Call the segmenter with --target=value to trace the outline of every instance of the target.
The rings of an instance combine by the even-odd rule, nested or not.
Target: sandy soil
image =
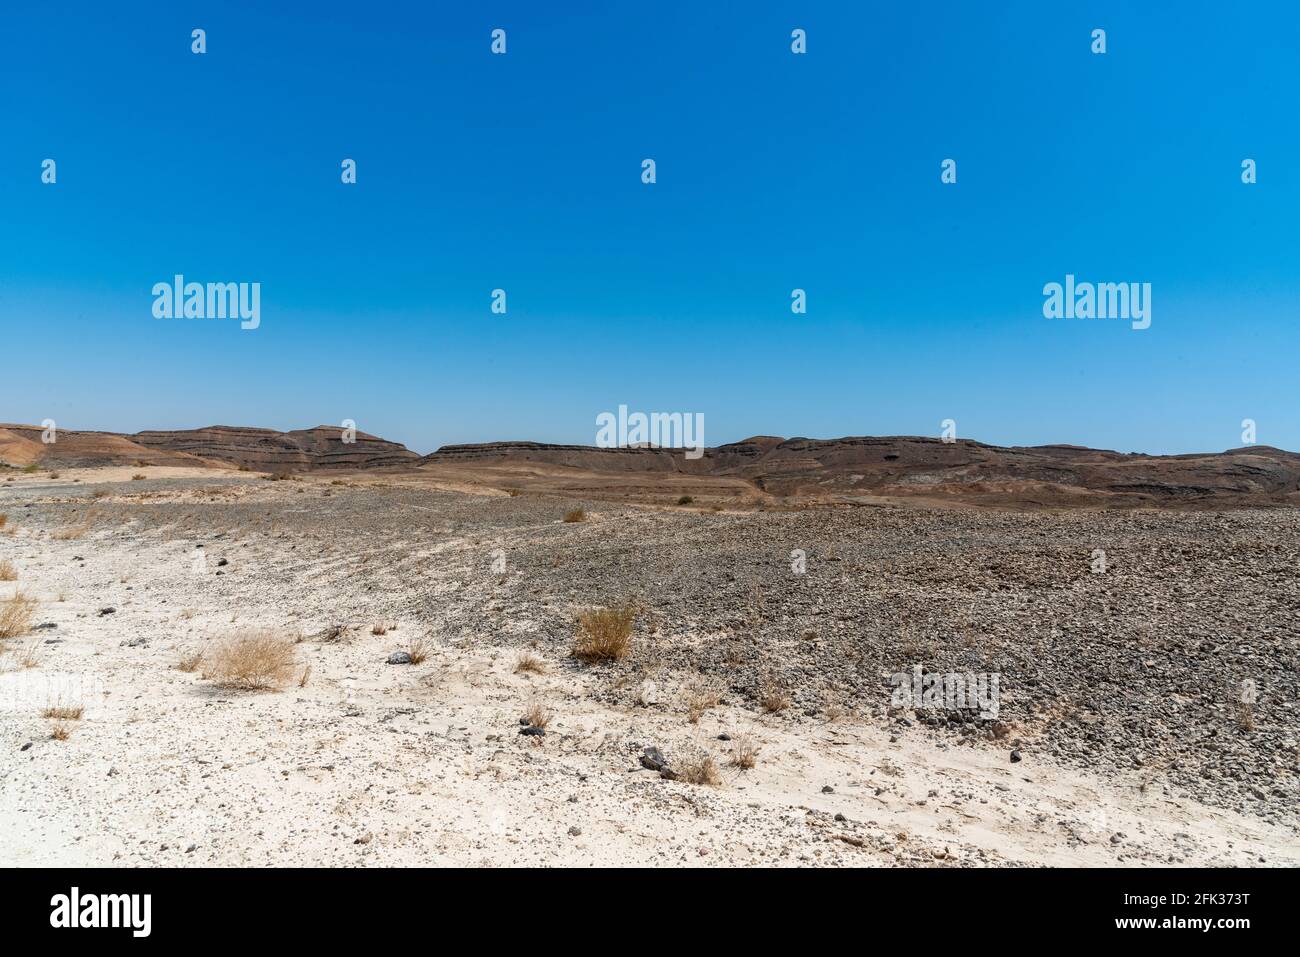
[[[583,598],[535,586],[536,614],[487,615],[503,585],[477,559],[551,534],[565,503],[545,502],[531,523],[495,511],[499,498],[447,491],[396,500],[383,489],[147,470],[149,479],[131,482],[128,469],[24,477],[5,488],[0,507],[8,516],[0,551],[18,570],[18,581],[0,583],[0,600],[19,590],[41,601],[30,635],[7,641],[0,685],[0,865],[684,865],[903,866],[1300,864],[1295,818],[1270,820],[1195,801],[1152,772],[1089,772],[1037,751],[1009,764],[1005,746],[964,744],[872,715],[768,714],[728,692],[693,725],[680,703],[691,676],[669,667],[622,674],[578,664],[542,636],[543,605],[580,606]],[[175,666],[185,654],[253,626],[303,637],[295,652],[306,682],[270,692],[233,692]],[[716,788],[665,780],[637,760],[648,745],[674,756],[709,753],[723,772]],[[56,741],[41,708],[75,693],[86,712]],[[523,737],[518,719],[534,701],[551,712],[545,736]],[[727,763],[741,734],[761,744],[755,768],[743,771]],[[430,656],[418,665],[388,665],[387,656],[423,637]],[[519,655],[533,646],[546,663],[546,674],[515,673]],[[597,511],[575,534],[594,535],[627,515]],[[344,497],[377,522],[341,521],[329,510]],[[510,569],[517,593],[530,595],[527,569]],[[320,634],[338,623],[348,627],[335,641]],[[476,617],[457,616],[473,595]]]

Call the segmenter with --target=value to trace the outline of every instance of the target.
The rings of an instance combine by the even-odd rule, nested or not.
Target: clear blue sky
[[[708,445],[757,435],[939,434],[941,419],[956,418],[959,435],[1007,445],[1064,442],[1158,453],[1238,447],[1242,418],[1257,420],[1260,442],[1300,450],[1300,15],[1296,4],[961,2],[298,3],[311,16],[271,12],[269,3],[167,3],[6,4],[0,16],[0,421],[57,420],[62,427],[129,431],[221,423],[290,428],[355,419],[361,429],[428,451],[443,443],[519,438],[592,444],[597,413],[625,404],[634,410],[704,412]],[[1042,287],[1069,272],[1083,280],[1152,282],[1153,326],[1140,332],[1119,321],[1044,319]],[[153,319],[151,287],[178,272],[195,281],[261,282],[262,325]],[[492,56],[489,32],[508,30],[508,54]],[[790,290],[807,289],[809,313],[791,314]],[[940,183],[940,161],[958,160],[958,184]],[[791,54],[789,32],[807,29],[808,54]],[[489,312],[494,287],[508,291],[508,315]],[[207,29],[208,53],[190,53],[192,28]],[[358,161],[358,184],[339,182],[344,157]],[[1090,53],[1092,28],[1107,29],[1107,54]],[[1260,182],[1242,185],[1240,162],[1255,158]],[[42,159],[57,160],[58,184],[40,183]],[[658,183],[640,183],[644,157],[658,161]]]

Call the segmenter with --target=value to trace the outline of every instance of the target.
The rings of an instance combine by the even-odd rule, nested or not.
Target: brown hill
[[[148,447],[132,441],[130,437],[112,433],[59,429],[53,434],[54,442],[42,442],[43,429],[37,425],[0,425],[0,462],[17,467],[37,465],[47,468],[93,467],[105,465],[133,465],[207,467],[216,464],[183,452]]]
[[[421,460],[422,466],[443,470],[456,467],[474,469],[531,466],[572,490],[583,485],[578,474],[618,476],[618,485],[627,485],[627,473],[643,473],[680,491],[697,478],[740,479],[768,497],[795,497],[851,501],[868,498],[911,498],[999,505],[1165,505],[1300,504],[1300,455],[1263,445],[1217,453],[1157,456],[1088,449],[1076,446],[998,447],[964,439],[950,443],[926,437],[850,437],[827,440],[757,437],[707,450],[699,460],[688,460],[681,449],[635,448],[608,449],[523,442],[446,446]]]
[[[352,444],[343,442],[343,429],[331,425],[287,432],[247,427],[213,426],[194,430],[140,432],[130,437],[137,443],[153,448],[177,451],[258,471],[307,471],[317,469],[365,469],[415,464],[420,456],[401,445],[358,431]]]
[[[224,468],[239,467],[257,471],[306,471],[318,469],[365,469],[416,463],[420,456],[401,445],[358,431],[354,443],[343,443],[343,429],[331,426],[285,432],[265,429],[218,426],[191,430],[147,431],[131,435],[58,429],[54,443],[43,443],[40,426],[0,425],[0,462],[19,467],[35,464],[45,467],[85,467],[134,464]]]

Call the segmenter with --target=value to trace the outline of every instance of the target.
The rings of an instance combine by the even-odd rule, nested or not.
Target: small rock
[[[569,835],[574,837],[581,836],[582,832],[581,828],[575,825],[570,827],[567,832]]]
[[[223,567],[228,565],[228,559],[222,558],[215,563],[219,567]]]
[[[639,759],[642,766],[647,769],[655,771],[662,771],[667,768],[667,763],[665,757],[657,747],[649,746],[643,749],[643,753]]]
[[[28,741],[20,747],[20,751],[24,752],[31,748],[34,742]]]
[[[520,728],[519,734],[527,736],[545,736],[545,730],[539,727],[532,726]]]
[[[822,786],[821,793],[826,794],[830,794],[834,793],[833,787],[829,785]]]
[[[1013,749],[1010,754],[1010,763],[1019,763],[1022,759],[1021,755],[1018,749]]]
[[[729,734],[724,733],[717,735],[717,740],[722,741],[730,741],[731,737]]]
[[[404,651],[395,651],[390,654],[387,659],[387,663],[391,665],[410,664],[412,660],[410,654]]]
[[[105,606],[99,610],[99,615],[103,616],[116,613],[115,607],[109,606]]]
[[[838,822],[843,822],[847,820],[846,816],[842,813],[835,813],[834,820]]]

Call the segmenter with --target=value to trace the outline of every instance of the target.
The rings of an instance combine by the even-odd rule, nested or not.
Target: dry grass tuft
[[[375,636],[382,636],[387,634],[389,629],[386,623],[380,622],[372,626],[371,634]]]
[[[35,599],[27,597],[20,592],[16,592],[13,596],[0,604],[0,641],[11,639],[26,634],[30,629],[31,621],[38,603]]]
[[[513,669],[514,673],[524,673],[545,674],[547,669],[544,660],[534,653],[530,651],[525,651],[518,658]]]
[[[578,628],[573,647],[573,656],[586,662],[610,661],[625,658],[631,649],[631,632],[638,612],[630,603],[618,606],[594,609],[580,613],[578,617]]]
[[[1238,726],[1241,730],[1250,732],[1256,729],[1252,703],[1246,702],[1240,702],[1238,706],[1237,721]]]
[[[682,506],[692,504],[694,501],[693,497],[689,495],[681,495],[677,501],[677,505]]]
[[[40,658],[39,654],[40,646],[40,641],[33,641],[26,646],[17,656],[17,662],[19,667],[23,669],[31,669],[36,668],[39,664]]]
[[[42,712],[42,717],[51,719],[68,720],[80,720],[84,712],[84,707],[80,705],[56,705],[44,708]]]
[[[132,475],[132,480],[134,481],[145,480],[147,476],[141,473],[137,473]]]
[[[294,652],[294,640],[267,630],[233,636],[220,642],[205,658],[204,677],[224,687],[252,690],[277,688],[291,680],[297,667]]]
[[[740,734],[733,739],[733,748],[730,760],[732,766],[745,770],[755,767],[760,747],[751,734]]]
[[[425,638],[422,637],[411,640],[408,644],[406,650],[411,660],[411,665],[417,665],[425,661],[429,655],[430,649]]]
[[[176,670],[188,673],[195,671],[203,660],[204,654],[202,650],[185,653],[175,665]]]
[[[716,762],[711,756],[706,754],[695,758],[684,760],[676,770],[681,780],[694,785],[715,786],[722,785],[722,778]]]
[[[721,694],[714,689],[698,685],[695,685],[687,689],[686,698],[688,720],[693,724],[698,723],[703,714],[710,709],[719,705],[721,700]]]
[[[14,581],[18,578],[16,567],[8,560],[0,561],[0,581]]]
[[[50,735],[53,740],[60,741],[66,741],[70,736],[70,728],[63,722],[59,721],[52,726]]]
[[[576,508],[566,512],[563,519],[564,523],[577,523],[582,522],[586,519],[586,514],[584,510],[580,508]]]
[[[301,674],[297,683],[299,688],[302,688],[306,686],[310,677],[312,669],[311,665],[307,664]]]
[[[537,701],[532,701],[528,705],[524,713],[524,718],[528,721],[530,726],[543,729],[547,728],[551,719],[551,715],[544,705]]]
[[[779,713],[789,708],[792,702],[788,694],[782,686],[773,679],[766,678],[760,686],[758,700],[763,709],[770,713]]]

